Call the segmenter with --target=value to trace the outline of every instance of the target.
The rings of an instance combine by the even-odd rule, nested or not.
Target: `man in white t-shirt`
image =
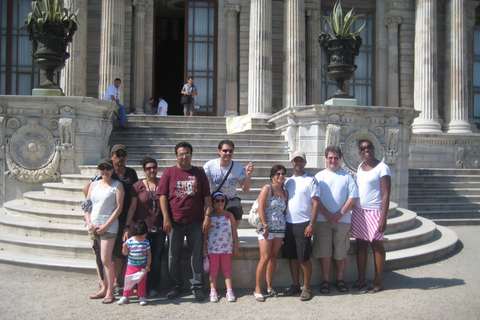
[[[123,129],[128,130],[128,127],[126,125],[126,116],[125,107],[121,104],[119,99],[120,97],[120,91],[119,87],[121,84],[121,80],[120,78],[116,78],[113,85],[109,86],[106,91],[104,96],[104,100],[108,100],[115,101],[119,109],[118,110],[119,117],[120,123],[120,127]]]
[[[254,169],[253,162],[249,162],[244,169],[240,163],[232,160],[234,149],[234,143],[229,140],[222,140],[218,145],[218,150],[219,158],[208,161],[203,166],[206,174],[209,180],[211,193],[219,191],[223,192],[228,197],[228,202],[225,209],[234,215],[238,226],[242,219],[243,211],[240,198],[237,192],[237,183],[239,184],[243,191],[247,192],[250,190],[251,182],[251,176]],[[219,188],[225,176],[228,172],[231,166],[233,166],[231,171],[228,176],[223,185]]]
[[[283,258],[289,259],[289,264],[292,276],[293,284],[283,294],[289,296],[301,292],[300,300],[306,301],[311,299],[310,282],[312,271],[312,265],[310,260],[311,242],[311,238],[314,233],[315,225],[318,213],[318,184],[313,176],[305,172],[304,168],[307,162],[304,152],[297,151],[292,154],[291,161],[294,171],[294,175],[286,181],[285,186],[289,196],[288,200],[286,220],[286,230],[282,255]],[[301,268],[303,276],[303,287],[300,291],[299,273]]]
[[[337,280],[334,284],[340,292],[348,292],[348,288],[344,280],[344,273],[346,262],[347,253],[350,246],[350,229],[351,215],[350,211],[352,207],[359,195],[357,186],[352,176],[340,168],[342,156],[342,152],[340,148],[336,146],[330,146],[325,149],[326,165],[326,169],[319,172],[315,176],[319,186],[319,191],[320,203],[318,207],[319,213],[316,224],[315,229],[313,248],[313,256],[320,259],[320,263],[322,267],[323,279],[320,288],[320,292],[326,294],[330,293],[330,285],[329,276],[332,257],[335,261],[337,273]]]
[[[164,100],[162,96],[160,96],[158,105],[156,115],[165,116],[167,116],[168,107],[168,103]]]

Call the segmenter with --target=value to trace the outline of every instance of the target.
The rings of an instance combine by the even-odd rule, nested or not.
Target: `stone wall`
[[[79,166],[96,164],[99,158],[107,156],[109,152],[107,143],[112,129],[111,119],[115,106],[114,102],[105,101],[92,98],[76,97],[20,96],[0,96],[0,192],[1,202],[21,198],[24,192],[32,190],[39,190],[43,182],[59,180],[61,174],[74,173],[80,173]],[[7,182],[9,187],[5,188]]]

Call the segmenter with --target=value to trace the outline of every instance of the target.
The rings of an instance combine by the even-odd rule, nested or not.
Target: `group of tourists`
[[[145,157],[142,162],[145,179],[139,180],[134,170],[125,166],[127,151],[124,145],[113,146],[109,157],[98,161],[98,172],[84,188],[86,199],[82,205],[89,234],[96,259],[101,288],[91,299],[102,299],[102,303],[112,303],[123,284],[123,296],[117,304],[126,304],[133,293],[131,281],[137,282],[137,293],[140,305],[147,305],[146,294],[156,298],[160,282],[160,269],[163,247],[168,236],[168,288],[167,299],[172,300],[181,295],[184,281],[181,263],[183,245],[186,237],[191,272],[190,289],[197,301],[203,301],[204,271],[210,274],[210,302],[217,302],[219,298],[216,289],[220,266],[225,279],[227,301],[236,302],[232,284],[231,258],[240,252],[237,228],[243,216],[241,200],[237,193],[237,185],[249,192],[254,165],[251,161],[245,168],[233,160],[234,142],[224,139],[218,146],[219,158],[206,162],[203,168],[191,165],[193,146],[187,142],[180,142],[175,147],[176,165],[165,170],[161,178],[157,178],[158,166],[156,159]],[[288,259],[293,283],[283,293],[286,297],[300,293],[301,301],[311,300],[310,280],[312,275],[311,254],[320,260],[323,277],[319,292],[327,295],[330,291],[330,267],[333,256],[337,272],[335,285],[340,292],[348,292],[344,277],[347,253],[350,245],[350,236],[356,238],[357,252],[358,279],[353,287],[356,292],[367,286],[365,275],[369,242],[374,252],[375,276],[373,283],[366,291],[374,293],[382,290],[382,276],[385,260],[383,241],[389,204],[391,177],[389,166],[376,159],[372,142],[368,140],[360,140],[358,144],[363,162],[358,166],[357,181],[340,167],[342,152],[338,146],[330,146],[325,149],[326,169],[313,176],[305,171],[306,154],[298,150],[291,155],[293,175],[287,179],[287,169],[279,163],[271,168],[270,177],[271,183],[263,187],[258,197],[258,212],[261,222],[257,228],[260,257],[256,272],[254,297],[256,301],[265,301],[266,297],[276,297],[280,294],[272,287],[277,257],[282,248],[282,257]],[[300,270],[303,277],[301,287]],[[265,280],[265,292],[262,287]],[[125,279],[123,274],[126,264]]]

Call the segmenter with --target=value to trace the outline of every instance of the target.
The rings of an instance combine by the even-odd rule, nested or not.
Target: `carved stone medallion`
[[[373,143],[374,147],[375,154],[375,158],[382,160],[384,155],[384,151],[380,142],[377,137],[373,134],[365,130],[361,130],[353,133],[347,137],[344,144],[343,153],[343,159],[347,167],[352,171],[356,172],[358,166],[362,161],[359,150],[358,145],[358,141],[362,139],[368,139]]]
[[[10,142],[10,152],[13,159],[16,163],[26,169],[37,169],[42,168],[51,162],[55,152],[55,140],[51,133],[44,127],[37,125],[27,125],[19,128],[12,136]]]

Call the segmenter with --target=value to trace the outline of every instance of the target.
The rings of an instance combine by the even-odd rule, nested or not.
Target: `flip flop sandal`
[[[265,300],[264,296],[262,295],[264,294],[258,293],[254,293],[255,300],[259,302],[264,302]]]
[[[110,297],[112,298],[106,298],[102,300],[102,304],[110,304],[114,302],[115,301],[115,297]]]
[[[308,289],[303,289],[300,298],[301,301],[307,301],[311,299],[311,291]]]
[[[347,288],[346,284],[344,280],[337,280],[336,284],[335,285],[339,292],[344,293],[349,291],[348,286]]]
[[[383,290],[383,286],[382,284],[376,285],[375,284],[371,286],[364,292],[367,293],[377,293]]]
[[[322,282],[320,286],[320,293],[325,294],[329,294],[330,292],[330,285],[329,281],[326,281],[326,280]]]
[[[103,295],[96,293],[97,294],[90,295],[89,298],[92,299],[101,299],[105,297],[105,295]]]
[[[269,290],[267,290],[269,296],[272,297],[278,297],[278,293],[273,289]]]
[[[285,296],[291,296],[293,295],[301,292],[300,286],[298,285],[292,285],[291,287],[287,288],[285,292],[282,294]]]
[[[357,281],[352,288],[355,291],[359,291],[367,285],[366,281],[365,281],[362,283],[360,283],[357,279]]]

